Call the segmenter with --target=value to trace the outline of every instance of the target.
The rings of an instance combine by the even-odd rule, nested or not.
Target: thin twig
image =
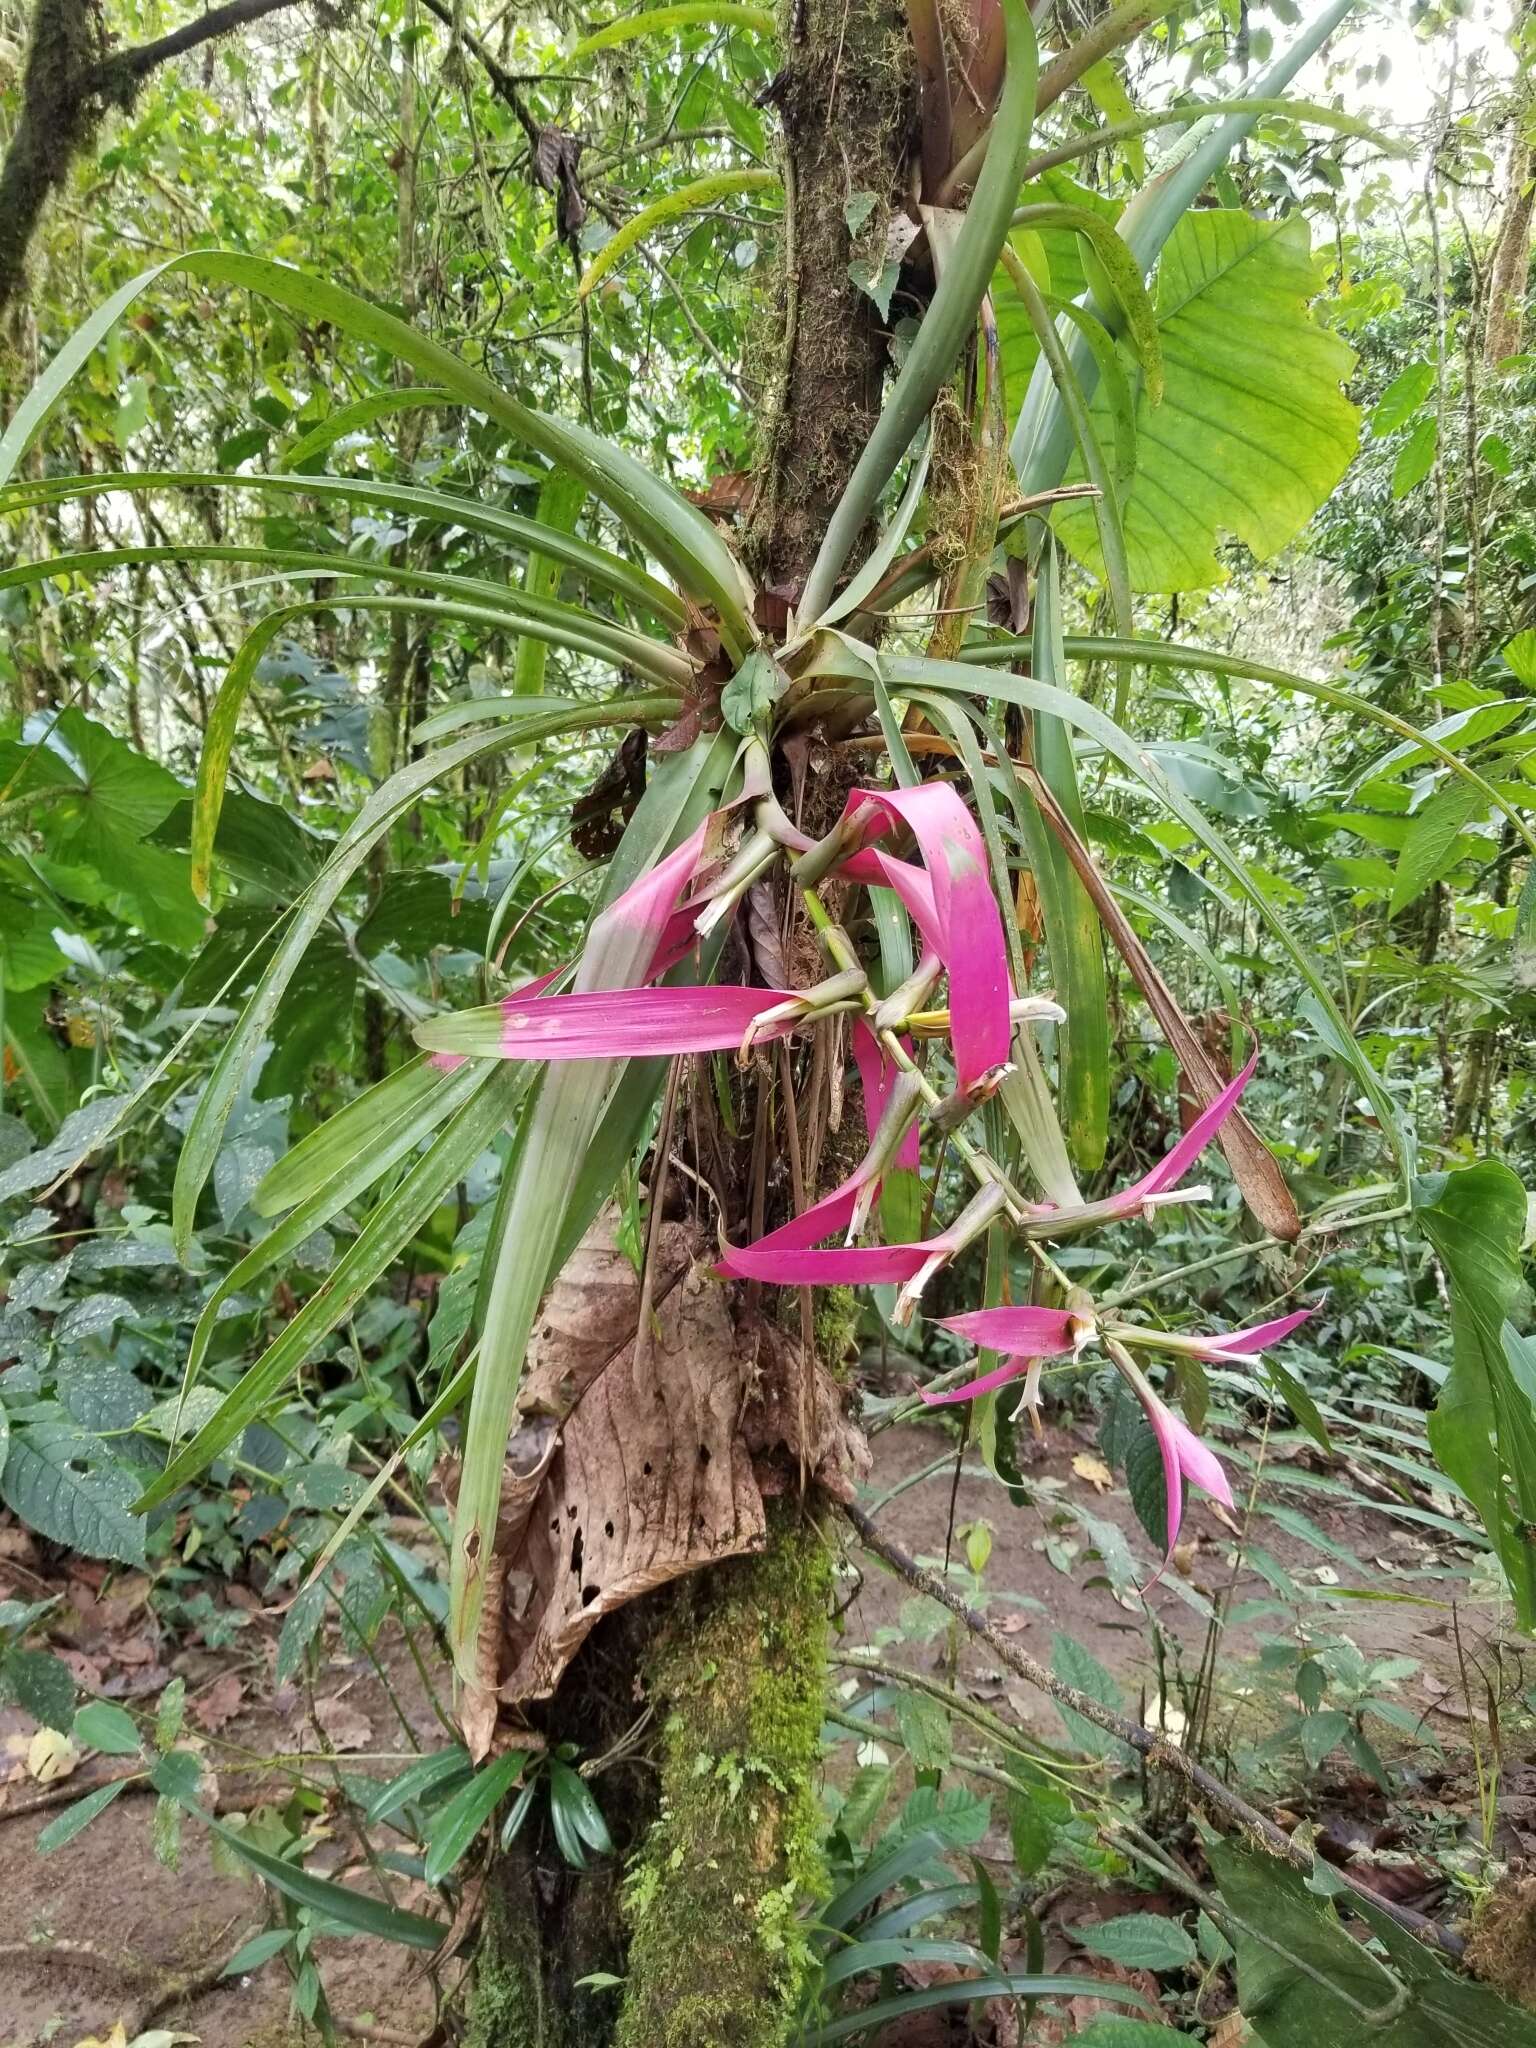
[[[1152,1766],[1179,1776],[1209,1813],[1220,1817],[1255,1844],[1301,1871],[1311,1873],[1315,1862],[1309,1851],[1165,1737],[1139,1725],[1062,1680],[1006,1638],[947,1584],[884,1536],[856,1503],[837,1502],[865,1545],[909,1584],[947,1608],[1007,1669],[1128,1747]],[[1440,1948],[1447,1956],[1460,1957],[1465,1946],[1459,1934],[1376,1893],[1345,1871],[1338,1872],[1347,1885],[1406,1930]]]

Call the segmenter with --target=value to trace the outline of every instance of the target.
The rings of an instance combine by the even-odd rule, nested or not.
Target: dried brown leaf
[[[231,1671],[222,1674],[205,1690],[196,1695],[189,1703],[189,1710],[193,1719],[207,1732],[215,1734],[237,1715],[243,1700],[243,1685],[238,1673]]]
[[[641,1280],[615,1242],[612,1210],[600,1217],[550,1290],[529,1348],[497,1537],[499,1637],[483,1639],[480,1684],[468,1690],[466,1737],[478,1755],[493,1746],[492,1679],[503,1706],[547,1698],[596,1621],[664,1582],[762,1544],[766,1528],[763,1498],[806,1465],[834,1485],[863,1452],[862,1438],[844,1422],[836,1389],[819,1373],[805,1387],[799,1353],[770,1325],[737,1328],[732,1299],[684,1225],[663,1225],[654,1248],[650,1326],[637,1344]]]

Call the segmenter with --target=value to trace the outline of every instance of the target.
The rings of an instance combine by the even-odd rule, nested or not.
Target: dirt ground
[[[0,1709],[0,1881],[7,1911],[0,1947],[0,2048],[69,2047],[158,2027],[211,2048],[275,2048],[304,2038],[290,2017],[282,1967],[221,1981],[222,1963],[267,1920],[257,1886],[215,1865],[203,1830],[188,1820],[175,1869],[154,1858],[151,1797],[123,1795],[83,1834],[45,1860],[35,1855],[36,1834],[67,1803],[121,1768],[113,1758],[87,1756],[65,1785],[39,1785],[25,1761],[31,1725],[16,1709]],[[187,1680],[190,1733],[206,1741],[223,1813],[255,1805],[267,1791],[259,1760],[276,1752],[303,1752],[316,1779],[339,1768],[385,1779],[413,1753],[401,1717],[426,1750],[446,1738],[392,1623],[379,1648],[390,1692],[366,1660],[335,1649],[316,1700],[271,1683],[278,1623],[249,1594],[231,1643],[216,1652],[169,1642],[137,1590],[78,1565],[53,1586],[65,1599],[53,1646],[67,1650],[82,1683],[134,1704],[150,1703],[174,1674]],[[1158,1691],[1144,1620],[1116,1596],[1072,1508],[1119,1529],[1140,1559],[1150,1552],[1121,1490],[1105,1486],[1088,1441],[1060,1428],[1027,1473],[1035,1504],[1017,1509],[971,1458],[952,1494],[957,1439],[936,1426],[898,1426],[877,1437],[871,1500],[928,1471],[879,1510],[880,1527],[924,1560],[943,1559],[950,1528],[985,1519],[993,1535],[984,1577],[993,1615],[1029,1652],[1048,1664],[1057,1632],[1084,1648],[1118,1680],[1130,1712],[1154,1712]],[[1425,1670],[1399,1691],[1451,1754],[1464,1746],[1464,1694],[1448,1601],[1466,1586],[1441,1582],[1418,1588],[1445,1606],[1345,1601],[1323,1620],[1349,1634],[1367,1654],[1412,1654]],[[433,1992],[416,1953],[358,1937],[321,1945],[326,1994],[350,2038],[415,2043],[432,2029]],[[1412,1591],[1423,1566],[1445,1561],[1446,1541],[1363,1508],[1307,1501],[1311,1519],[1366,1566],[1372,1591]],[[850,1579],[834,1649],[847,1658],[901,1626],[909,1589],[866,1561],[861,1583]],[[957,1682],[993,1707],[1054,1741],[1062,1731],[1053,1705],[996,1667],[968,1639],[958,1646]],[[1196,1502],[1187,1521],[1187,1583],[1210,1593],[1228,1582],[1229,1539],[1212,1510]],[[1149,1596],[1170,1648],[1194,1672],[1206,1625],[1171,1579]],[[1536,1766],[1508,1757],[1510,1847],[1536,1852]],[[39,1598],[38,1571],[55,1570],[13,1529],[0,1553],[0,1597]],[[1259,1631],[1274,1620],[1229,1629],[1219,1663],[1227,1695],[1239,1700]],[[887,1653],[916,1669],[947,1670],[954,1647],[946,1633],[902,1640]],[[1280,1531],[1265,1535],[1273,1555],[1300,1579],[1329,1571],[1315,1550]],[[332,1839],[316,1866],[355,1884],[368,1878],[357,1840]],[[1460,1610],[1462,1652],[1493,1660],[1483,1608]],[[395,1879],[395,1903],[431,1912],[435,1901],[420,1887]],[[1239,1603],[1268,1593],[1258,1576],[1245,1572],[1233,1593]],[[1453,1765],[1423,1795],[1456,1803]]]

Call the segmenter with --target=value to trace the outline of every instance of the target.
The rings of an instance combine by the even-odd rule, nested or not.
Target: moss
[[[531,1910],[518,1911],[507,1884],[495,1882],[487,1886],[481,1933],[475,1956],[474,1985],[470,2000],[464,2048],[553,2048],[559,2037],[547,2018],[538,1932]]]
[[[1528,2010],[1536,2010],[1536,1877],[1512,1874],[1503,1879],[1480,1905],[1466,1948],[1465,1963],[1473,1974]]]
[[[688,1590],[655,1653],[647,1683],[666,1711],[661,1744],[661,1812],[629,1874],[624,1903],[631,1934],[626,1997],[616,2037],[618,2048],[777,2048],[789,2038],[808,1956],[797,1909],[823,1886],[815,1781],[826,1684],[826,1619],[831,1583],[829,1549],[796,1504],[771,1509],[769,1544],[760,1556],[723,1565]]]
[[[848,1363],[856,1348],[856,1337],[860,1316],[860,1305],[853,1289],[845,1286],[829,1286],[817,1290],[814,1305],[814,1321],[816,1356],[828,1373],[841,1384],[848,1378]]]

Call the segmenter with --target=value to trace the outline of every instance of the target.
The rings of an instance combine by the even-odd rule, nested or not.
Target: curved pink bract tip
[[[929,948],[944,961],[949,979],[952,1044],[961,1088],[969,1088],[990,1070],[1008,1061],[1011,1047],[1010,990],[1002,919],[991,886],[984,840],[967,806],[948,783],[925,783],[914,788],[890,792],[854,791],[847,800],[844,817],[854,821],[867,812],[871,837],[902,823],[915,837],[927,867],[923,872],[874,848],[864,848],[844,862],[840,871],[851,878],[896,890]]]

